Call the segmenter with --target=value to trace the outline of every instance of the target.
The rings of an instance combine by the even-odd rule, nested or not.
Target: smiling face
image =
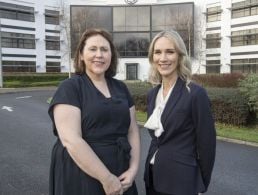
[[[153,64],[156,68],[160,74],[163,79],[166,78],[171,78],[175,76],[177,76],[177,72],[178,60],[179,56],[178,52],[177,52],[174,44],[171,40],[166,37],[161,37],[157,39],[154,45],[153,56]]]
[[[110,65],[112,55],[110,45],[109,43],[103,36],[99,35],[95,35],[90,37],[85,41],[85,45],[81,54],[81,60],[84,61],[86,67],[85,68],[87,74],[91,77],[104,77],[105,73],[108,69]]]

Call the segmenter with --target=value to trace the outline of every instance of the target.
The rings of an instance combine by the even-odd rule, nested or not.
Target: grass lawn
[[[59,81],[39,81],[31,82],[19,81],[15,80],[17,81],[5,81],[4,83],[4,87],[8,88],[23,87],[33,87],[50,86],[59,86],[57,85],[61,82]]]
[[[228,125],[216,123],[216,127],[217,135],[223,137],[234,139],[242,140],[245,141],[258,143],[258,127],[239,127]],[[136,111],[136,115],[137,121],[144,123],[146,121],[147,117],[146,113],[144,112]]]
[[[221,124],[216,124],[217,135],[223,137],[235,139],[252,142],[258,143],[258,127],[252,127],[254,128],[248,127],[237,127],[229,125]]]

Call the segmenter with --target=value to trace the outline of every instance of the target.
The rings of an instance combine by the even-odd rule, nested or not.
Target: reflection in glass
[[[142,6],[138,7],[114,7],[113,10],[113,31],[149,31],[150,29],[150,7],[148,6]]]
[[[72,51],[75,51],[79,38],[84,31],[88,28],[95,27],[107,29],[113,36],[114,41],[119,51],[121,57],[146,57],[147,55],[150,39],[152,37],[159,32],[166,29],[174,29],[179,32],[185,42],[187,49],[191,56],[193,55],[194,42],[193,33],[193,3],[176,3],[178,4],[162,5],[118,6],[111,7],[103,6],[83,6],[85,7],[72,6],[71,11],[71,28],[72,26],[71,33]]]
[[[114,42],[116,46],[121,57],[135,57],[139,56],[139,57],[143,56],[147,56],[148,52],[148,48],[150,40],[149,33],[114,33],[113,36]]]
[[[86,29],[93,28],[101,28],[106,29],[106,30],[111,32],[112,30],[112,7],[89,6],[87,7],[73,7],[72,5],[71,10],[71,17],[72,21],[71,26],[72,24],[71,35],[71,40],[72,46],[71,44],[72,52],[72,57],[74,53],[77,45],[82,34]]]

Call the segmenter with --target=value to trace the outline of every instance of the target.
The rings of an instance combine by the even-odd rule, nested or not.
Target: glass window
[[[46,36],[46,49],[49,50],[60,50],[60,37],[58,36]]]
[[[207,8],[207,17],[206,15],[207,22],[209,22],[220,21],[221,19],[221,6],[217,6],[213,7]]]
[[[61,68],[60,66],[60,62],[46,62],[46,72],[60,72]]]
[[[73,7],[71,8],[72,24],[73,30],[81,33],[85,31],[88,28],[95,28],[93,27],[99,28],[103,28],[111,32],[112,30],[112,8],[110,7],[100,7],[90,6],[88,7]]]
[[[2,61],[3,71],[4,72],[36,72],[36,62],[34,61],[4,61],[6,60]]]
[[[1,35],[2,40],[1,38],[2,47],[9,48],[20,48],[31,49],[35,49],[35,35],[27,34],[18,33],[2,32]]]
[[[103,28],[109,31],[112,35],[121,57],[146,57],[148,52],[150,37],[162,30],[173,28],[179,32],[185,42],[188,50],[193,54],[194,43],[193,30],[193,3],[184,3],[180,4],[163,5],[133,6],[117,6],[111,7],[105,6],[71,6],[71,40],[72,56],[73,56],[81,34],[87,29],[92,27]]]
[[[221,67],[220,63],[220,60],[207,60],[206,63],[206,72],[207,74],[220,73],[220,65]]]
[[[119,53],[121,57],[136,57],[147,56],[148,52],[148,48],[150,41],[149,33],[114,33],[113,36],[114,42]]]
[[[73,56],[80,38],[82,34],[86,29],[91,28],[101,28],[105,29],[110,32],[112,32],[112,7],[93,6],[83,7],[72,6],[71,9],[71,20],[72,18],[71,27],[71,40],[72,56]]]
[[[150,29],[150,7],[148,6],[143,6],[139,7],[114,7],[113,10],[113,30],[114,32],[129,31],[149,31]]]
[[[258,58],[253,58],[255,59],[232,59],[231,62],[231,72],[233,73],[237,72],[238,73],[258,73]]]
[[[129,63],[127,64],[126,65],[126,80],[137,80],[138,78],[137,73],[138,75],[138,69],[137,71],[138,65],[137,63]]]
[[[247,29],[249,30],[244,30],[231,32],[231,46],[233,47],[237,46],[252,45],[257,45],[258,43],[258,29]]]
[[[3,18],[18,20],[29,21],[35,21],[34,14],[34,8],[32,7],[17,5],[8,3],[0,2],[0,17]]]
[[[114,7],[113,12],[113,30],[116,31],[125,31],[126,23],[125,11],[125,7]]]
[[[155,31],[161,31],[167,29],[172,29],[170,28],[176,29],[178,24],[180,23],[179,20],[180,19],[178,13],[179,15],[179,6],[175,5],[156,5],[152,7],[152,30]],[[184,13],[187,14],[187,13],[188,12]]]
[[[247,0],[245,1],[238,2],[236,3],[232,3],[232,18],[236,18],[249,16],[254,15],[258,15],[258,2],[255,0]]]
[[[47,10],[46,8],[45,13],[45,23],[48,24],[52,24],[57,25],[59,24],[59,20],[60,16],[59,15],[59,11],[51,10]]]
[[[216,33],[212,34],[207,34],[206,37],[206,46],[207,50],[209,48],[220,48],[221,46],[220,37],[220,33]]]
[[[161,5],[156,5],[152,6],[152,20],[151,18],[152,24],[152,37],[153,37],[159,32],[166,29],[174,29],[180,34],[184,41],[187,48],[188,54],[189,52],[192,56],[193,54],[194,42],[193,31],[194,27],[193,26],[193,4],[189,3],[190,4],[183,4]]]

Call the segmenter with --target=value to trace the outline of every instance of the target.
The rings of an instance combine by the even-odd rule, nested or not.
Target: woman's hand
[[[131,171],[130,170],[129,168],[128,170],[123,173],[121,173],[123,174],[119,176],[119,179],[122,185],[123,189],[124,192],[128,190],[129,187],[131,187],[135,178],[135,174]]]
[[[123,194],[123,190],[122,185],[118,178],[118,177],[114,176],[116,175],[110,174],[102,183],[104,190],[106,194],[107,195],[121,195]]]

